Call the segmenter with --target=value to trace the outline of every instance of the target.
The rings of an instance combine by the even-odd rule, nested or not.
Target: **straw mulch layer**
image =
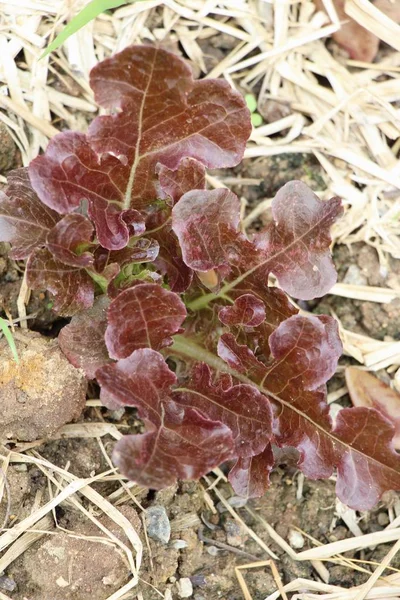
[[[339,194],[344,200],[345,216],[334,228],[334,253],[340,280],[326,299],[301,305],[303,311],[326,312],[338,318],[346,353],[328,391],[333,410],[349,401],[343,374],[345,364],[357,364],[376,373],[400,391],[400,159],[400,78],[399,27],[371,17],[367,0],[348,0],[347,13],[384,41],[374,64],[352,61],[328,38],[341,27],[332,0],[324,0],[326,13],[317,10],[311,0],[143,0],[100,16],[49,57],[38,60],[45,45],[86,2],[67,0],[14,0],[0,3],[0,184],[11,167],[27,165],[60,129],[84,129],[97,110],[88,83],[88,73],[96,62],[132,43],[160,43],[189,59],[199,77],[223,77],[244,94],[254,94],[263,123],[254,129],[241,167],[209,174],[209,186],[229,186],[243,199],[245,228],[255,229],[267,218],[271,200],[278,187],[295,176],[307,182],[323,199]],[[17,443],[0,451],[0,522],[5,522],[0,537],[0,600],[104,600],[178,598],[191,592],[194,599],[273,600],[294,593],[301,599],[346,600],[400,597],[400,565],[395,556],[400,547],[400,500],[396,494],[389,495],[374,512],[361,515],[345,508],[334,497],[334,481],[307,483],[291,464],[273,474],[272,490],[264,499],[244,505],[235,497],[219,469],[198,484],[188,484],[153,495],[118,476],[108,458],[112,444],[132,424],[128,417],[106,411],[97,399],[89,400],[81,423],[65,426],[52,442]],[[54,319],[43,295],[29,293],[23,278],[23,266],[8,260],[4,248],[0,249],[0,292],[6,314],[17,320],[32,316],[37,330],[54,330]],[[145,510],[154,503],[165,506],[172,525],[172,542],[166,547],[146,537]]]

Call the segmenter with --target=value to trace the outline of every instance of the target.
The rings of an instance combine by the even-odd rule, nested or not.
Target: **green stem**
[[[253,386],[260,390],[261,392],[266,393],[271,397],[280,401],[279,397],[265,389],[260,385],[250,379],[241,373],[229,367],[221,358],[202,347],[192,340],[182,335],[175,335],[173,338],[173,344],[167,348],[168,354],[175,354],[196,360],[196,361],[205,363],[217,371],[228,373],[242,382]]]
[[[188,303],[187,304],[187,308],[190,310],[195,311],[200,310],[207,307],[209,303],[210,302],[218,298],[219,294],[212,293],[208,293],[208,294],[203,295]]]
[[[225,362],[213,353],[200,346],[192,340],[181,335],[175,335],[173,338],[173,342],[172,346],[168,347],[168,353],[172,352],[181,355],[188,357],[200,362],[204,362],[217,370],[230,372],[231,370]],[[236,374],[236,372],[231,372]]]
[[[247,277],[259,268],[265,264],[265,262],[256,266],[244,273],[238,277],[233,281],[228,283],[220,289],[219,293],[209,293],[199,297],[192,301],[187,304],[187,308],[193,311],[200,310],[208,306],[210,302],[219,298],[226,298],[226,294],[235,287],[239,284]]]
[[[95,272],[88,269],[85,269],[87,273],[98,285],[104,294],[105,293],[107,292],[108,283],[106,279],[106,278]]]

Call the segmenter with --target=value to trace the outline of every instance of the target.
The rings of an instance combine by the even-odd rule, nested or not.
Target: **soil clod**
[[[2,418],[0,424],[0,440],[6,444],[9,440],[28,441],[51,437],[63,425],[77,419],[84,408],[87,384],[83,373],[73,367],[61,352],[56,341],[44,337],[37,333],[16,331],[14,335],[20,363],[15,362],[10,347],[5,339],[0,339],[0,401],[2,408]]]

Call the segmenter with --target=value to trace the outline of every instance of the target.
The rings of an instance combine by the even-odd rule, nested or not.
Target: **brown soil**
[[[142,497],[141,501],[145,508],[155,504],[165,506],[171,523],[172,534],[168,546],[150,539],[141,570],[140,588],[146,600],[157,600],[160,596],[150,585],[163,592],[168,588],[176,594],[176,582],[183,577],[191,578],[194,600],[242,600],[243,596],[234,573],[234,566],[268,558],[265,553],[232,518],[213,495],[217,511],[214,515],[204,501],[204,489],[199,483],[182,483],[176,487]],[[6,574],[17,586],[10,597],[20,600],[93,600],[104,600],[127,581],[129,573],[119,554],[94,539],[100,531],[65,504],[57,512],[60,529],[38,541],[9,567]],[[323,543],[342,539],[350,535],[346,526],[335,514],[335,498],[334,483],[330,481],[305,481],[302,496],[298,498],[298,473],[288,468],[273,472],[271,488],[265,497],[236,510],[242,519],[278,556],[276,563],[283,582],[287,583],[297,577],[315,578],[315,573],[309,562],[294,562],[268,537],[262,519],[268,522],[283,539],[290,540],[290,532],[299,528]],[[12,500],[9,526],[26,517],[31,511],[35,496],[46,482],[35,466],[24,470],[13,466],[7,474]],[[80,440],[67,446],[50,441],[43,453],[60,466],[64,466],[67,456],[82,477],[105,468],[95,450],[96,441]],[[277,588],[268,566],[247,572],[246,581],[254,600],[262,600]],[[364,582],[367,576],[329,563],[330,583],[348,587]],[[364,533],[381,530],[387,522],[387,505],[382,503],[375,511],[364,515],[359,524]],[[130,504],[123,507],[123,512],[141,533],[141,522],[134,506]],[[366,551],[365,560],[379,560],[385,553],[385,547],[379,547],[374,551]],[[116,535],[122,535],[110,521],[102,518],[102,522]],[[231,494],[229,486],[219,484],[218,488],[228,499]],[[101,490],[104,495],[112,491],[112,485]],[[311,546],[305,538],[304,549]],[[392,566],[400,566],[400,557]],[[43,502],[48,498],[45,492]]]
[[[213,511],[205,500],[205,481],[198,483],[183,483],[157,493],[144,491],[136,497],[145,508],[155,505],[165,506],[171,525],[171,538],[167,545],[150,539],[146,545],[137,507],[132,501],[120,508],[141,536],[145,548],[139,588],[145,600],[158,600],[161,596],[152,586],[164,593],[168,588],[176,598],[180,578],[189,578],[193,587],[192,600],[243,600],[243,595],[234,572],[234,566],[269,559],[264,551],[232,517],[213,491],[208,492],[216,507]],[[59,527],[36,542],[0,575],[0,590],[16,600],[104,600],[125,583],[128,577],[127,565],[121,555],[97,539],[101,532],[88,520],[84,520],[70,503],[63,503],[55,512]],[[336,514],[336,499],[333,481],[304,481],[301,495],[299,474],[293,466],[279,467],[273,472],[270,490],[264,497],[237,508],[238,515],[277,555],[276,565],[284,584],[297,577],[316,578],[312,564],[292,561],[269,537],[264,525],[267,521],[285,541],[291,540],[292,532],[299,529],[323,543],[351,536],[347,526]],[[323,172],[317,162],[308,155],[290,154],[245,162],[234,171],[234,176],[259,180],[256,185],[233,185],[232,190],[248,199],[250,208],[264,198],[272,196],[283,184],[292,179],[301,179],[317,190],[325,189]],[[332,308],[347,329],[380,339],[391,337],[399,340],[400,303],[396,301],[386,305],[353,301],[333,296],[307,303],[304,307],[317,313],[330,313]],[[46,477],[36,465],[15,464],[8,467],[7,478],[10,500],[9,506],[3,501],[0,505],[0,522],[8,529],[32,513],[39,497],[41,505],[50,500]],[[49,440],[37,449],[42,457],[83,479],[104,471],[110,467],[96,439],[77,439]],[[364,245],[356,245],[351,249],[339,245],[333,253],[341,282],[400,287],[400,262],[393,262],[387,274],[380,272],[377,255],[373,249]],[[0,247],[0,304],[6,312],[17,318],[16,302],[21,284],[22,267],[7,257],[8,246],[3,243]],[[26,311],[33,317],[29,324],[43,333],[56,333],[62,323],[58,322],[45,295],[34,292]],[[268,566],[246,572],[245,578],[253,600],[262,600],[277,588]],[[203,48],[208,70],[216,65],[237,42],[226,34],[204,41]],[[387,508],[397,497],[393,493],[373,511],[360,515],[359,525],[364,533],[384,529],[388,521]],[[331,584],[349,587],[365,581],[369,575],[328,563]],[[83,421],[100,421],[115,423],[115,415],[105,409],[87,408],[81,417]],[[0,157],[0,172],[6,172],[17,160],[15,147],[7,138],[8,151]],[[288,113],[288,107],[264,106],[260,110],[268,121]],[[387,551],[386,546],[362,553],[363,559],[379,561]],[[105,497],[117,489],[113,482],[92,485]],[[120,425],[137,427],[133,414],[127,410],[120,419]],[[107,518],[99,517],[103,524],[124,541],[120,530]],[[235,505],[230,487],[220,482],[217,489]],[[115,441],[108,435],[101,440],[109,456]],[[330,390],[344,385],[342,376],[338,374],[330,383]],[[29,383],[32,373],[28,368],[23,374]],[[304,549],[313,546],[304,535]],[[392,567],[400,566],[400,557],[393,560]],[[219,175],[232,177],[232,172],[219,171]],[[3,344],[2,361],[8,352]],[[268,214],[256,224],[261,226]],[[347,553],[358,558],[361,554]]]

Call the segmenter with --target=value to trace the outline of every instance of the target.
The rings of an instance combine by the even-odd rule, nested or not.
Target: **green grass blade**
[[[41,60],[43,58],[63,44],[69,37],[78,31],[104,11],[115,8],[125,4],[128,4],[130,0],[92,0],[70,21],[60,33],[46,49],[40,57]],[[133,0],[136,1],[144,1],[142,0]]]
[[[11,329],[10,331],[9,323],[4,319],[0,317],[0,327],[4,335],[13,355],[13,357],[16,363],[19,364],[19,358],[14,338],[13,337]]]

